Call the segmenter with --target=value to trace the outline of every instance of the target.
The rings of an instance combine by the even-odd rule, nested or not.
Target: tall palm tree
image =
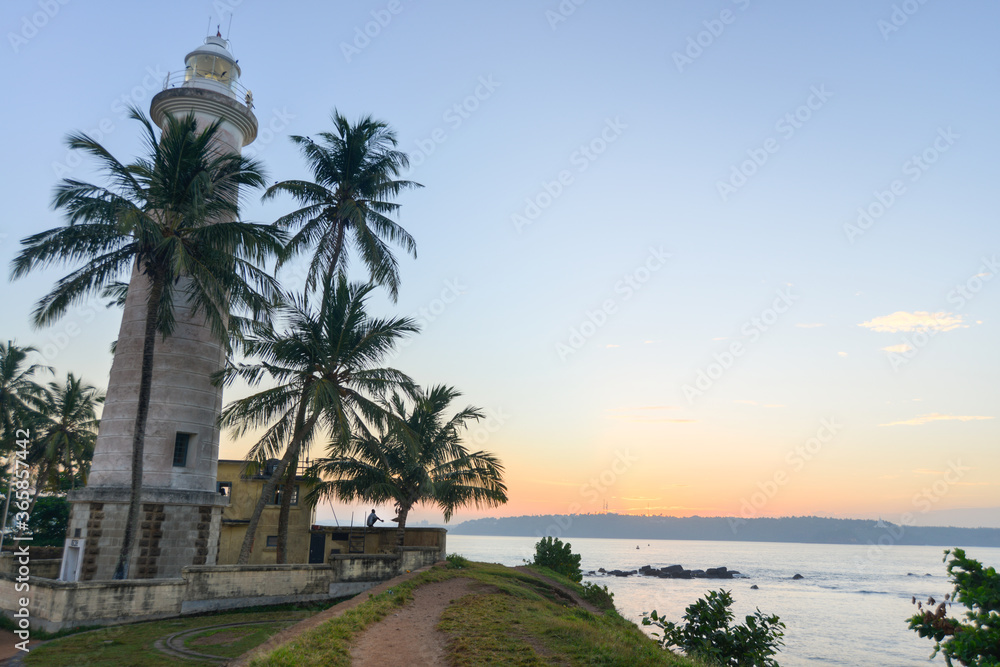
[[[81,460],[86,458],[88,452],[92,453],[98,430],[97,406],[103,403],[104,393],[69,373],[64,383],[50,382],[43,395],[41,413],[42,417],[33,441],[32,462],[39,467],[34,495],[29,506],[29,516],[40,494],[61,467],[73,482],[75,462],[79,466]]]
[[[377,400],[393,392],[412,392],[411,378],[394,369],[379,366],[401,337],[418,331],[411,318],[372,318],[365,310],[365,302],[375,286],[348,283],[344,276],[326,276],[318,302],[314,307],[308,296],[289,295],[279,312],[285,319],[285,329],[276,331],[269,323],[260,324],[241,341],[246,355],[259,358],[260,362],[230,366],[219,378],[229,384],[239,377],[254,386],[266,377],[276,386],[227,405],[220,422],[239,436],[253,429],[266,428],[246,458],[260,462],[284,452],[254,508],[237,563],[248,563],[261,513],[288,469],[321,432],[339,441],[348,441],[364,422],[378,422],[383,416]],[[284,514],[282,534],[287,538],[287,504],[290,494],[285,492],[282,505]],[[287,474],[294,476],[295,466]]]
[[[22,239],[22,250],[12,263],[13,279],[50,265],[83,262],[82,266],[57,282],[53,290],[39,301],[33,314],[36,326],[48,325],[63,314],[71,303],[102,291],[133,271],[142,276],[146,305],[140,381],[132,444],[131,495],[123,543],[113,578],[125,579],[138,527],[143,467],[144,440],[150,399],[155,339],[169,336],[175,327],[174,303],[189,303],[195,316],[203,316],[215,334],[228,347],[227,330],[230,307],[266,314],[278,292],[276,282],[258,266],[279,249],[284,235],[273,227],[236,221],[242,189],[262,187],[265,181],[260,163],[220,149],[220,121],[198,129],[193,113],[181,118],[168,116],[159,138],[150,120],[133,106],[129,114],[142,125],[146,155],[127,166],[87,134],[71,134],[68,145],[96,159],[109,183],[105,186],[67,179],[57,186],[52,204],[66,213],[67,225]]]
[[[400,395],[394,395],[385,409],[395,418],[382,421],[375,432],[362,431],[345,444],[333,442],[329,457],[313,464],[317,474],[328,479],[315,487],[312,492],[316,499],[336,497],[345,500],[366,500],[376,504],[394,502],[398,513],[397,547],[402,548],[408,514],[415,505],[425,503],[437,505],[443,512],[445,522],[450,520],[455,510],[462,506],[497,507],[507,501],[502,465],[494,455],[483,451],[469,452],[460,440],[470,421],[477,421],[484,416],[479,408],[469,406],[445,419],[449,404],[461,394],[452,387],[437,385],[419,395],[409,410]]]
[[[277,226],[296,230],[279,261],[279,266],[299,254],[316,247],[307,272],[306,290],[311,292],[328,272],[345,273],[349,258],[349,240],[363,262],[372,281],[387,288],[393,300],[397,299],[399,283],[398,263],[386,242],[397,244],[415,258],[416,249],[414,238],[388,216],[398,211],[399,205],[391,199],[407,189],[422,187],[417,183],[396,178],[409,164],[407,154],[396,150],[397,137],[386,123],[366,115],[353,125],[335,109],[331,117],[335,131],[320,133],[318,143],[307,137],[292,136],[291,140],[298,145],[313,173],[314,182],[299,180],[282,181],[269,187],[262,198],[267,200],[283,192],[292,195],[302,207],[276,220]]]

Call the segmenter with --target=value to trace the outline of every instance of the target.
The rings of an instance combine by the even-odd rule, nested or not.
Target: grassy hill
[[[531,568],[509,568],[494,564],[472,563],[453,558],[448,567],[434,568],[371,598],[348,612],[306,632],[286,644],[249,662],[254,667],[350,665],[349,644],[357,635],[410,602],[417,587],[461,576],[475,581],[470,593],[452,601],[443,612],[438,628],[447,635],[447,658],[453,665],[605,665],[612,666],[665,665],[696,665],[688,659],[662,650],[635,625],[619,616],[608,598],[595,588],[586,589],[548,570]]]

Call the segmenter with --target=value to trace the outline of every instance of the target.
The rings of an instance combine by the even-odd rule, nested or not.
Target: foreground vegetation
[[[444,611],[439,627],[447,636],[448,658],[453,664],[467,666],[490,664],[519,665],[546,665],[556,657],[562,665],[689,665],[698,664],[660,648],[635,625],[610,609],[595,613],[572,602],[567,592],[594,598],[593,592],[546,568],[514,569],[495,564],[473,563],[451,556],[447,568],[435,568],[380,594],[371,596],[365,603],[301,635],[292,641],[250,663],[253,667],[308,666],[350,666],[350,643],[360,633],[412,600],[414,589],[422,585],[464,576],[480,584],[476,591],[458,599]]]
[[[964,550],[957,549],[944,551],[948,575],[954,584],[954,591],[938,603],[932,597],[925,603],[912,599],[919,612],[909,619],[909,627],[921,636],[935,640],[932,658],[941,652],[950,667],[956,659],[960,664],[987,667],[1000,665],[1000,574],[992,567],[984,567],[982,563],[966,556]],[[948,605],[958,603],[965,606],[964,621],[948,616]]]
[[[179,659],[155,650],[156,641],[175,633],[227,624],[274,621],[269,625],[255,626],[240,633],[239,641],[225,645],[188,646],[198,651],[226,657],[235,657],[259,645],[292,622],[301,620],[332,606],[337,601],[320,604],[261,607],[218,613],[102,628],[87,631],[83,628],[59,633],[61,637],[34,648],[24,657],[24,664],[30,667],[127,667],[131,666],[168,667],[179,664]],[[33,630],[33,637],[46,638],[46,633]],[[196,661],[182,664],[201,664]]]

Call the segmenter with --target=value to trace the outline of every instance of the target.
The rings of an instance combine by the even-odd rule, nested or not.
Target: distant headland
[[[533,536],[555,535],[565,538],[591,538],[653,539],[855,544],[1000,547],[1000,528],[930,527],[903,525],[885,521],[825,518],[812,516],[769,518],[640,516],[603,513],[602,514],[544,515],[475,519],[450,527],[448,532],[458,535]]]

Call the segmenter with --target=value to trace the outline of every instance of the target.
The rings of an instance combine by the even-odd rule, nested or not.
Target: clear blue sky
[[[368,112],[391,123],[415,164],[410,176],[427,187],[403,196],[400,221],[418,240],[418,260],[405,260],[399,305],[379,300],[376,311],[423,315],[424,332],[393,362],[423,384],[446,382],[497,417],[474,438],[507,462],[511,501],[501,514],[610,510],[675,514],[880,516],[898,522],[1000,525],[997,398],[1000,233],[997,226],[999,6],[984,1],[702,2],[363,2],[345,3],[184,2],[166,3],[4,2],[3,7],[3,221],[0,225],[0,258],[7,266],[21,237],[62,223],[48,203],[59,177],[96,178],[89,165],[69,162],[63,138],[70,130],[100,131],[111,152],[128,159],[140,149],[136,125],[123,119],[123,98],[147,109],[164,76],[219,23],[231,39],[262,128],[255,149],[276,180],[308,175],[286,135],[323,132],[334,105],[351,118]],[[3,286],[5,336],[49,350],[50,364],[105,384],[120,315],[98,306],[38,332],[27,324],[32,305],[65,270],[56,270]],[[270,222],[292,203],[249,206],[247,218]],[[223,437],[223,456],[238,457],[244,447]]]

